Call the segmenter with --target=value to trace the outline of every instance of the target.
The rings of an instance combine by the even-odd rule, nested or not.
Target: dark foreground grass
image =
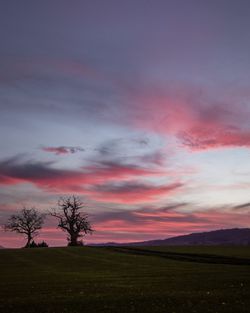
[[[136,247],[134,251],[124,248],[93,248],[89,247],[75,248],[67,248],[0,250],[0,312],[31,313],[61,313],[66,312],[70,313],[87,312],[93,313],[106,312],[128,313],[133,312],[152,313],[156,312],[173,313],[187,313],[191,312],[202,313],[223,313],[227,312],[238,313],[250,312],[250,248],[230,247],[169,247],[139,248],[147,251],[147,253],[139,253]],[[209,262],[215,258],[217,262]],[[161,252],[156,255],[155,251]]]

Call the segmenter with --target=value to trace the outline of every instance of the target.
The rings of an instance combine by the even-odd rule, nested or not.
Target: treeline
[[[57,208],[51,208],[48,214],[42,214],[35,208],[23,208],[16,214],[11,215],[4,227],[5,230],[15,232],[19,234],[24,235],[27,241],[25,247],[27,248],[48,247],[46,242],[35,243],[34,238],[39,235],[39,232],[42,228],[47,215],[49,215],[57,219],[58,223],[57,227],[67,233],[68,246],[76,246],[83,245],[81,238],[87,234],[91,234],[93,230],[88,218],[88,214],[82,211],[84,204],[79,197],[73,195],[68,197],[60,198],[57,204]]]

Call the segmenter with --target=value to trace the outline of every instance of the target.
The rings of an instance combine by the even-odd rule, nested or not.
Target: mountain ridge
[[[94,246],[155,246],[188,245],[241,245],[245,246],[250,245],[250,228],[232,228],[230,229],[222,229],[204,232],[194,233],[172,237],[164,239],[160,239],[145,241],[125,243],[121,243],[111,242],[96,244],[88,244]]]

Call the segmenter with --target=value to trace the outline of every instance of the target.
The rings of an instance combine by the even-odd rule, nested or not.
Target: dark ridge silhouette
[[[233,229],[225,229],[206,232],[198,233],[193,233],[186,235],[178,236],[160,240],[155,240],[139,242],[125,243],[117,243],[113,242],[109,243],[97,244],[95,245],[102,246],[168,246],[175,245],[173,246],[198,245],[240,245],[245,246],[250,245],[250,228],[235,228]]]

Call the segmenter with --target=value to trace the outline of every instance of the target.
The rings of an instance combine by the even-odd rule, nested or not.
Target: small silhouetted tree
[[[90,222],[88,220],[88,215],[82,211],[84,205],[80,198],[73,195],[73,196],[63,198],[59,199],[58,204],[58,209],[52,209],[50,215],[58,219],[58,228],[68,233],[68,237],[67,238],[69,246],[75,246],[82,245],[82,242],[78,239],[84,236],[93,232]]]
[[[14,214],[10,217],[8,221],[4,226],[5,230],[15,232],[23,235],[27,238],[27,242],[25,246],[25,247],[29,247],[31,246],[31,242],[35,236],[37,236],[44,222],[45,216],[44,214],[40,214],[35,208],[23,208],[18,214]]]

